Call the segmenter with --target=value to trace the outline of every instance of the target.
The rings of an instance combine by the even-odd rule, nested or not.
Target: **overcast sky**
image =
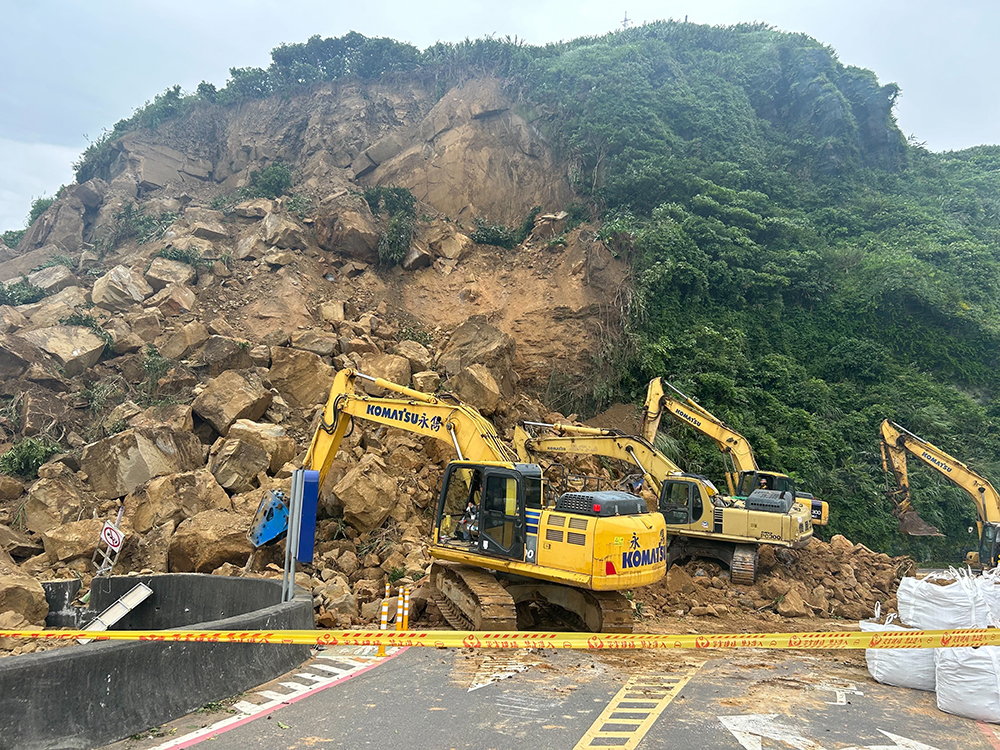
[[[174,83],[191,92],[202,79],[224,86],[230,67],[268,66],[270,49],[283,42],[302,42],[312,35],[340,36],[353,29],[367,36],[388,36],[424,48],[437,41],[455,41],[487,35],[516,36],[533,45],[603,33],[619,27],[626,15],[634,23],[670,18],[713,24],[762,21],[788,31],[804,32],[835,49],[843,63],[872,69],[882,83],[897,82],[903,90],[895,111],[902,130],[936,150],[960,149],[984,143],[1000,143],[1000,84],[997,80],[1000,4],[994,0],[839,0],[667,0],[659,3],[646,0],[507,0],[500,2],[382,0],[372,3],[337,0],[132,0],[0,0],[5,31],[0,50],[0,231],[23,226],[32,198],[50,194],[73,178],[71,165],[89,141]]]

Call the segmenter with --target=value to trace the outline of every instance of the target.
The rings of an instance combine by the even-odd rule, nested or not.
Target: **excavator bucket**
[[[898,523],[898,527],[901,533],[914,536],[922,536],[941,537],[946,536],[935,527],[927,523],[914,508],[911,507],[896,513]]]

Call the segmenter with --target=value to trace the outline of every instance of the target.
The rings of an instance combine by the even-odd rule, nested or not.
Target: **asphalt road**
[[[328,687],[282,701],[276,697],[287,677],[268,687],[271,707],[254,718],[228,717],[236,728],[211,730],[202,737],[187,740],[176,730],[168,746],[179,748],[202,744],[211,750],[329,748],[433,748],[520,749],[598,747],[653,749],[704,748],[708,750],[839,750],[871,748],[879,750],[1000,750],[990,727],[937,711],[934,694],[879,685],[868,678],[861,653],[845,654],[843,659],[795,652],[615,652],[525,651],[481,652],[411,648]],[[122,742],[114,749],[166,747],[162,744]],[[312,662],[336,663],[337,653],[327,653]],[[308,663],[298,672],[317,673]]]

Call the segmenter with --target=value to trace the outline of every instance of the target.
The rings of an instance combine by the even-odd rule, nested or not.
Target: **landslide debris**
[[[751,586],[733,586],[725,568],[711,561],[697,559],[672,567],[661,582],[635,591],[635,598],[641,615],[742,618],[777,622],[784,618],[840,619],[854,621],[870,618],[877,604],[885,612],[896,611],[896,592],[900,578],[916,573],[913,559],[877,553],[836,534],[828,543],[814,537],[804,549],[796,550],[767,546],[760,547],[757,582]]]

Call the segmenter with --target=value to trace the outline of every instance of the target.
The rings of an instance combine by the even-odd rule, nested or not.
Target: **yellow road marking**
[[[633,675],[615,696],[573,750],[611,747],[622,750],[634,750],[665,709],[702,667],[702,663],[683,672],[668,674],[646,672]],[[591,744],[596,740],[600,740],[599,744]]]

